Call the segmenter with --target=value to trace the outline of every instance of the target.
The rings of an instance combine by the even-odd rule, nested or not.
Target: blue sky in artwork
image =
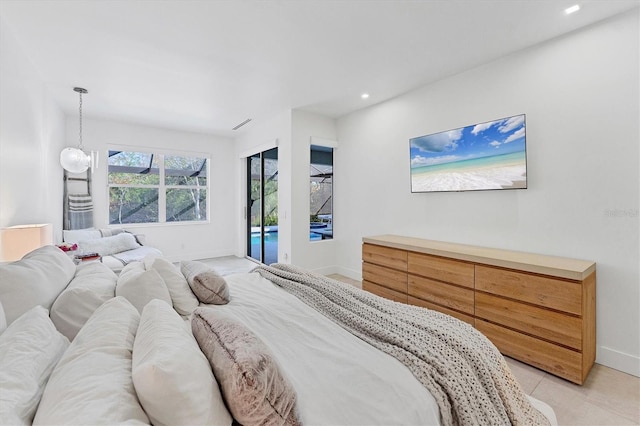
[[[411,168],[421,167],[452,162],[525,151],[525,114],[465,127],[410,139]]]

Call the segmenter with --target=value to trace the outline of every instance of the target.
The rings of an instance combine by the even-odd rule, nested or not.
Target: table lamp
[[[53,240],[52,224],[29,224],[25,225],[18,225],[0,229],[0,245],[1,249],[0,256],[1,261],[9,262],[21,259],[24,255],[40,247],[51,244]]]

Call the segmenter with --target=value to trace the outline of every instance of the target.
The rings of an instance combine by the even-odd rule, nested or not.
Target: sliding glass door
[[[277,262],[278,244],[278,154],[277,147],[257,154],[247,158],[247,252],[248,256],[264,263],[269,264]]]

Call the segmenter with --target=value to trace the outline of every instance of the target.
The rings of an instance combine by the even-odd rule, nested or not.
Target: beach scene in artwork
[[[527,188],[526,155],[525,115],[515,116],[410,139],[411,171],[411,182],[412,192],[432,192]]]

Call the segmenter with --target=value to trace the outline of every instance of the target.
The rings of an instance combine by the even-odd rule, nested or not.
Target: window
[[[109,224],[116,224],[183,222],[184,221],[204,221],[208,220],[207,199],[208,183],[207,158],[178,155],[169,155],[128,151],[109,151],[108,168],[109,210]]]
[[[333,183],[333,148],[324,147],[312,145],[311,150],[310,175],[310,241],[333,239],[333,205],[332,201]]]

